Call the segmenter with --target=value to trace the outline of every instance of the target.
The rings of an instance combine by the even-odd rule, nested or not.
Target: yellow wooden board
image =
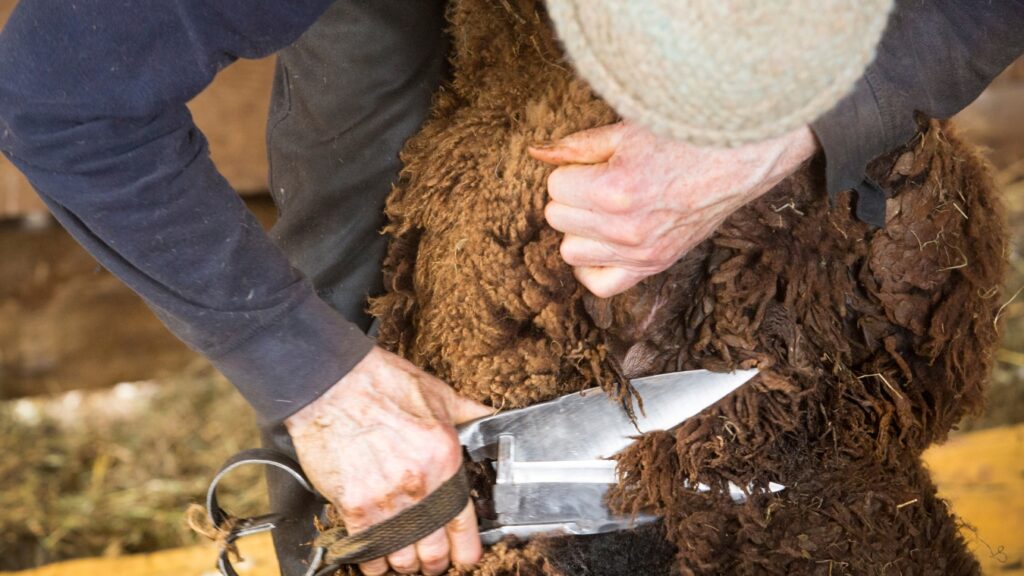
[[[954,511],[975,528],[965,534],[986,573],[1001,576],[1024,576],[1024,424],[965,434],[929,451],[925,458],[943,497],[950,499]],[[50,565],[39,569],[14,573],[19,576],[135,576],[217,576],[213,564],[216,553],[212,546],[204,545],[143,555],[79,560]],[[243,540],[242,553],[247,561],[237,566],[241,576],[277,576],[269,534]]]
[[[3,572],[15,576],[219,576],[215,567],[216,549],[210,544],[169,550],[148,554],[131,555],[115,558],[93,558],[70,561],[48,565],[37,569],[12,573]],[[279,576],[269,533],[249,537],[239,543],[245,561],[233,564],[240,576]]]
[[[955,437],[943,446],[935,447],[927,453],[925,459],[942,496],[952,502],[952,510],[977,531],[965,530],[965,536],[982,565],[984,574],[997,574],[1001,576],[1024,576],[1024,425],[979,431]]]

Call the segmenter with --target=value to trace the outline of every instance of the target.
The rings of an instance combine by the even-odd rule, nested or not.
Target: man
[[[28,176],[60,222],[108,268],[141,294],[171,330],[230,377],[258,413],[266,444],[296,453],[315,487],[338,506],[349,530],[363,530],[422,499],[458,470],[461,455],[452,425],[490,413],[487,407],[459,398],[442,382],[377,347],[364,334],[371,320],[363,312],[367,295],[380,292],[382,204],[399,167],[397,152],[426,116],[431,95],[444,76],[443,2],[436,0],[290,0],[257,5],[239,0],[75,0],[22,0],[0,38],[0,148]],[[924,3],[909,0],[897,4],[874,61],[843,101],[764,141],[732,148],[702,148],[651,133],[645,118],[581,133],[532,152],[538,159],[561,166],[550,176],[548,222],[567,235],[560,250],[583,284],[599,296],[610,296],[669,266],[735,209],[767,190],[820,148],[825,152],[829,191],[857,190],[859,217],[884,224],[884,192],[862,175],[868,161],[912,137],[914,111],[946,117],[970,102],[1022,49],[1024,3],[1011,0],[966,7],[950,0]],[[184,104],[235,58],[262,57],[281,49],[268,130],[272,192],[282,214],[268,238],[208,159],[205,141],[192,123]],[[450,562],[470,565],[481,554],[471,505],[449,523],[421,541],[361,566],[365,573],[441,573]],[[302,574],[310,527],[286,524],[274,534],[284,574]],[[571,2],[550,2],[556,25],[581,73],[601,89],[592,59],[573,41]],[[270,473],[272,505],[306,519],[318,505],[280,476]],[[614,23],[637,14],[614,15],[616,2],[599,2]],[[671,68],[675,60],[653,57],[646,59]]]

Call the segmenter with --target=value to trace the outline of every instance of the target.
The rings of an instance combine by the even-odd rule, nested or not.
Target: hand
[[[565,235],[560,247],[562,258],[571,265],[578,280],[598,297],[610,297],[626,290],[645,278],[665,270],[713,232],[734,211],[771,189],[813,155],[819,145],[809,128],[804,127],[773,140],[731,149],[701,148],[655,136],[639,126],[624,122],[572,134],[549,146],[531,147],[530,154],[536,159],[559,166],[549,176],[548,189],[551,200],[544,211],[547,222]]]
[[[300,410],[285,422],[294,443],[300,463],[313,485],[337,508],[349,532],[359,532],[390,517],[421,500],[459,470],[463,456],[454,425],[491,414],[491,408],[458,396],[450,387],[397,356],[375,347],[359,364],[319,399]],[[469,502],[464,510],[448,524],[415,544],[359,566],[366,576],[386,574],[389,565],[399,573],[443,574],[450,562],[460,565],[474,565],[482,554],[473,504]]]

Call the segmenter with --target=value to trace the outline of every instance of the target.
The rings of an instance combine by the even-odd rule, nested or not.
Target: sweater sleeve
[[[1024,51],[1024,0],[965,2],[958,0],[896,0],[896,6],[878,48],[876,58],[848,96],[811,125],[824,150],[828,191],[831,196],[850,188],[858,192],[857,217],[880,227],[885,221],[884,190],[865,176],[866,165],[874,158],[907,142],[916,132],[915,111],[936,118],[949,118],[972,102],[994,78]]]
[[[137,292],[180,339],[209,358],[238,388],[265,422],[283,419],[323,393],[364,356],[373,344],[361,331],[327,306],[270,240],[210,160],[206,140],[193,123],[185,104],[236,58],[266,56],[294,41],[327,7],[329,0],[74,0],[21,0],[0,37],[0,150],[25,173],[60,223],[106,267]]]

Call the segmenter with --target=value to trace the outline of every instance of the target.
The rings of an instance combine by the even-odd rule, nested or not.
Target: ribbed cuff
[[[323,394],[358,363],[372,348],[375,342],[320,299],[310,290],[309,295],[292,308],[227,352],[209,358],[215,367],[233,383],[255,410],[261,425],[282,421]]]

